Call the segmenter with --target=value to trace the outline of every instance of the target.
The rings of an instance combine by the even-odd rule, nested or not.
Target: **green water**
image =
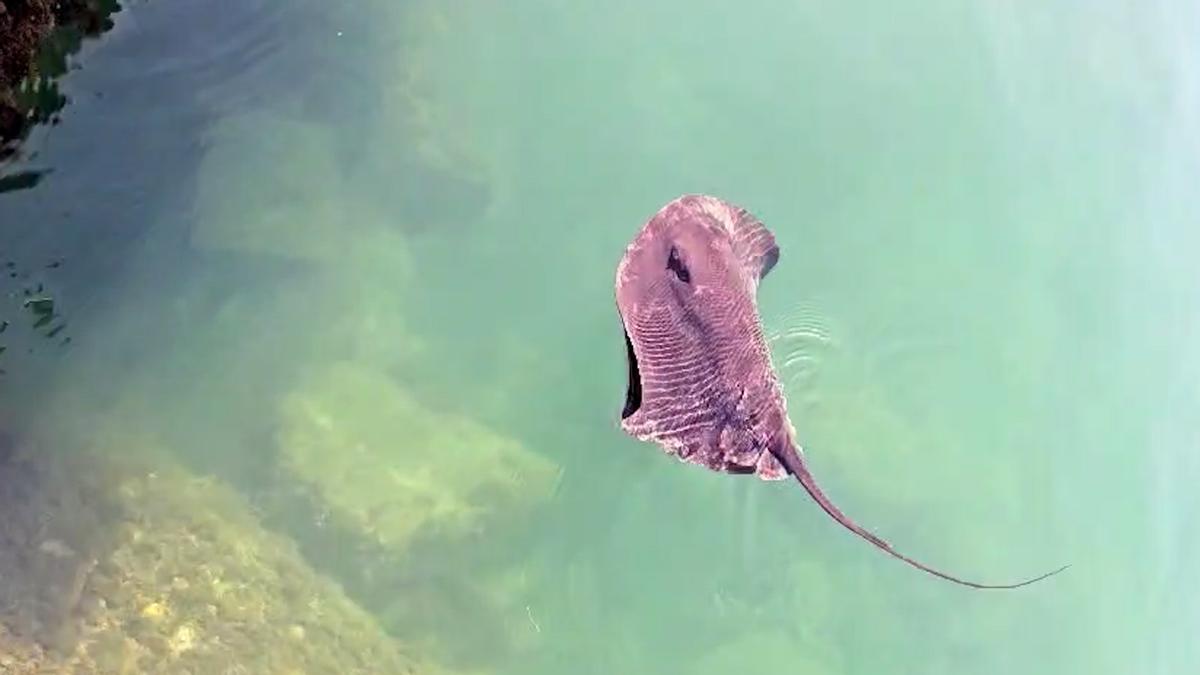
[[[45,446],[72,446],[96,420],[169,448],[190,470],[229,482],[255,503],[289,442],[281,402],[313,393],[309,377],[339,363],[411,394],[429,408],[511,438],[554,467],[554,490],[512,526],[426,558],[416,584],[441,587],[489,570],[514,579],[485,610],[480,596],[424,594],[409,585],[346,585],[402,641],[418,630],[442,663],[464,672],[531,673],[1080,673],[1184,673],[1200,656],[1194,483],[1200,476],[1200,275],[1195,270],[1200,94],[1196,10],[1187,3],[884,3],[554,2],[368,3],[346,16],[314,3],[252,3],[213,14],[200,2],[158,0],[126,9],[105,42],[90,48],[62,124],[34,135],[35,163],[56,169],[34,189],[0,196],[5,251],[31,266],[64,255],[63,268],[39,272],[70,322],[71,344],[61,349],[14,324],[6,359],[5,418]],[[616,263],[636,229],[665,202],[684,192],[708,192],[749,208],[775,232],[783,257],[760,291],[760,306],[799,435],[817,477],[847,512],[909,554],[966,578],[1005,583],[1072,562],[1066,574],[1017,591],[977,592],[949,585],[902,565],[838,528],[795,485],[705,473],[622,435],[616,424],[624,393],[624,352],[611,289]],[[360,570],[314,537],[304,553],[324,575],[358,579]],[[348,416],[386,430],[393,410],[365,393]],[[433,598],[417,617],[393,618],[412,592]],[[302,540],[306,515],[270,521]],[[437,455],[395,439],[399,454]]]

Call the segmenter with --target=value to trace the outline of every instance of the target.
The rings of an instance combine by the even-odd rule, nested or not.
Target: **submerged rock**
[[[348,212],[342,198],[342,180],[335,162],[335,146],[328,130],[320,126],[266,113],[254,113],[222,119],[209,135],[210,146],[199,169],[196,191],[196,223],[191,233],[191,244],[201,250],[253,253],[310,261],[326,260],[343,254],[342,243],[356,228],[355,214]]]
[[[347,166],[339,162],[337,134],[349,132],[306,121],[284,112],[260,111],[222,119],[208,134],[209,146],[197,175],[195,219],[189,242],[198,250],[264,255],[298,261],[326,263],[348,260],[382,233],[409,233],[475,222],[483,216],[491,202],[490,182],[480,163],[459,145],[435,143],[426,131],[419,142],[394,128],[382,130],[357,159]]]
[[[0,148],[7,142],[14,140],[25,130],[25,111],[18,105],[11,90],[32,72],[32,66],[38,47],[52,29],[54,21],[53,3],[48,0],[8,0],[0,3]]]
[[[39,675],[53,671],[49,669],[50,658],[46,654],[44,650],[37,642],[15,635],[4,623],[0,622],[0,673],[7,675]]]
[[[398,149],[396,153],[377,153],[353,174],[357,188],[369,199],[378,203],[380,211],[396,221],[403,230],[410,233],[421,233],[461,229],[480,220],[487,214],[492,202],[492,185],[484,169],[475,161],[463,154],[449,155],[441,148],[436,155],[419,154],[424,146]]]
[[[403,551],[420,539],[470,538],[519,518],[551,495],[558,471],[551,461],[470,419],[427,409],[410,393],[384,375],[346,362],[315,371],[298,389],[284,399],[278,440],[284,471],[310,488],[341,522],[389,550]]]
[[[99,564],[86,589],[88,599],[100,605],[100,620],[85,626],[82,634],[85,654],[96,662],[137,660],[139,672],[224,672],[236,666],[251,672],[408,673],[437,672],[408,653],[381,630],[375,620],[352,603],[335,584],[311,571],[290,541],[264,530],[236,495],[216,482],[170,470],[128,477],[119,487],[122,503],[131,517],[122,524],[118,544],[109,558]]]
[[[36,558],[36,566],[77,561],[74,573],[38,571],[6,559],[3,570],[8,622],[26,623],[0,630],[0,672],[78,673],[445,673],[443,669],[424,660],[382,630],[374,618],[350,601],[335,583],[310,569],[289,539],[265,530],[241,498],[224,485],[164,463],[121,465],[109,457],[73,457],[68,473],[77,493],[99,495],[102,515],[94,515],[77,499],[62,500],[62,483],[41,482],[33,493],[51,495],[31,506],[4,501],[6,530],[27,508],[48,509],[51,526],[35,530],[18,547],[10,534],[5,550]],[[52,599],[62,608],[55,614],[38,607],[48,601],[45,584],[64,586]],[[92,535],[71,532],[72,517]],[[46,463],[45,457],[24,461],[31,466]],[[6,467],[6,483],[14,467]]]
[[[539,508],[546,508],[559,480],[559,466],[516,441],[462,415],[433,410],[386,376],[356,363],[341,362],[313,371],[283,402],[278,437],[282,486],[301,486],[296,494],[271,508],[276,513],[285,512],[307,553],[339,572],[351,595],[381,617],[390,632],[430,644],[438,658],[458,668],[492,668],[512,655],[539,644],[540,631],[528,610],[529,597],[540,574],[525,545]]]
[[[84,37],[91,37],[107,31],[113,24],[110,16],[119,9],[118,0],[0,0],[0,161],[15,153],[15,145],[27,132],[31,124],[48,120],[65,102],[57,92],[53,80],[66,72],[66,57],[78,49]]]
[[[372,141],[364,146],[360,156],[345,168],[354,192],[377,207],[380,213],[406,233],[456,234],[486,218],[493,210],[503,183],[495,167],[494,150],[467,123],[469,116],[458,110],[461,102],[446,93],[457,93],[453,82],[440,81],[432,46],[443,42],[447,33],[454,30],[441,4],[417,2],[379,6],[373,10],[389,18],[399,39],[389,39],[369,69],[379,101],[366,134]]]

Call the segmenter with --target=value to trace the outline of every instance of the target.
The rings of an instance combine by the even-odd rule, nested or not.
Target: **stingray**
[[[1013,584],[985,584],[961,579],[928,566],[895,550],[890,544],[850,519],[825,495],[809,471],[788,414],[761,325],[757,305],[757,287],[779,260],[780,251],[773,234],[747,210],[707,195],[684,195],[665,205],[647,221],[626,250],[616,272],[616,303],[624,331],[628,370],[628,384],[620,425],[633,438],[655,443],[679,460],[729,474],[753,474],[766,481],[794,477],[818,505],[840,525],[896,558],[934,576],[972,588],[1017,588],[1057,574],[1068,566]]]

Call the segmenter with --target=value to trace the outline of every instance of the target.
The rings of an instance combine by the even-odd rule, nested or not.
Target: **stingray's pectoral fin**
[[[789,445],[771,450],[787,470],[797,479],[810,495],[827,514],[844,527],[890,555],[916,568],[935,576],[957,584],[979,589],[1012,589],[1031,584],[1057,574],[1071,566],[1065,565],[1055,570],[1030,579],[1010,584],[985,584],[964,580],[928,566],[896,551],[888,542],[864,529],[840,511],[826,496],[818,485],[794,447]]]

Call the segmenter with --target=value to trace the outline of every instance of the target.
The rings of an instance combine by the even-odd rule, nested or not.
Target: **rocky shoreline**
[[[0,0],[0,160],[10,157],[31,126],[44,118],[40,113],[38,97],[30,94],[37,89],[30,83],[51,80],[62,74],[66,55],[76,50],[83,39],[101,34],[112,26],[111,15],[120,9],[118,0]]]

